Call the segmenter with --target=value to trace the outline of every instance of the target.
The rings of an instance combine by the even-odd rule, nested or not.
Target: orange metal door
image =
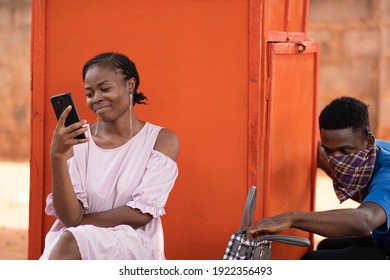
[[[318,54],[318,43],[308,41],[297,43],[268,43],[268,89],[267,93],[268,109],[267,115],[266,160],[265,187],[263,200],[264,216],[270,216],[289,211],[309,211],[314,209],[315,185],[317,129],[316,114]],[[275,244],[273,248],[274,254],[283,259],[298,259],[308,248],[297,247]],[[296,230],[288,230],[287,233],[313,239],[308,233]]]

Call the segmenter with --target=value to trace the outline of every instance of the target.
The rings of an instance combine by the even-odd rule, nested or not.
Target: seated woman
[[[85,64],[82,72],[86,94],[87,105],[96,115],[100,121],[89,125],[83,120],[65,128],[65,120],[72,107],[67,107],[59,119],[53,135],[50,153],[52,176],[52,191],[47,198],[46,213],[57,218],[46,237],[44,251],[40,259],[165,259],[163,232],[160,216],[165,215],[164,206],[179,173],[176,162],[179,146],[178,139],[172,131],[138,119],[133,110],[134,104],[145,104],[146,98],[142,93],[137,91],[139,84],[139,77],[134,63],[124,55],[116,53],[104,53],[94,57]],[[75,139],[81,133],[86,133],[87,139]]]

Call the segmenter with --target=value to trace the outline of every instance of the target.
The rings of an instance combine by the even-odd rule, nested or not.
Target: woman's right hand
[[[72,147],[77,144],[85,143],[89,140],[88,138],[84,139],[75,139],[75,137],[84,133],[89,129],[85,124],[88,122],[86,120],[82,120],[69,126],[65,127],[65,121],[71,110],[73,106],[68,106],[63,112],[60,116],[56,127],[53,134],[51,145],[51,156],[57,158],[70,158],[73,151]]]

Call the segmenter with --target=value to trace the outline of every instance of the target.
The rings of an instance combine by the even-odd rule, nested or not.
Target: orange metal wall
[[[162,1],[158,0],[133,1],[123,0],[94,0],[92,5],[90,0],[33,0],[32,50],[32,128],[29,259],[38,259],[43,247],[44,237],[54,220],[43,213],[45,199],[51,188],[51,178],[49,162],[49,150],[52,132],[56,123],[49,100],[50,96],[65,91],[72,91],[81,115],[91,122],[96,121],[85,105],[81,69],[84,62],[96,54],[105,51],[123,52],[136,62],[140,76],[140,90],[150,99],[147,106],[136,106],[135,111],[141,119],[170,128],[178,134],[181,144],[178,162],[179,176],[166,207],[167,215],[163,217],[167,259],[220,259],[231,232],[238,229],[248,187],[253,184],[259,187],[257,217],[262,217],[273,202],[263,203],[270,178],[265,176],[271,166],[265,160],[266,139],[270,139],[267,128],[268,117],[267,82],[268,63],[266,44],[270,37],[271,18],[280,17],[283,23],[287,14],[274,13],[271,8],[276,1],[252,0],[248,1],[226,0],[201,1],[183,0]],[[293,26],[304,26],[307,1],[299,1],[300,5],[278,0],[278,5],[283,5],[288,12],[300,7],[300,13],[287,12],[294,15]],[[312,149],[308,148],[297,162],[305,162],[304,183],[311,183],[315,160],[312,156]],[[295,109],[305,112],[303,117],[313,120],[315,112],[305,108],[315,100],[311,99],[304,104],[294,103]],[[303,200],[311,201],[313,197],[313,184],[303,186],[307,191]],[[299,250],[296,254],[276,252],[273,258],[298,258]],[[300,140],[312,147],[313,136],[308,132]],[[293,88],[288,95],[281,97],[290,100],[300,88]],[[289,24],[280,26],[281,37],[285,36]],[[312,210],[313,204],[305,203],[305,210]],[[276,81],[282,81],[284,77],[282,73]],[[305,72],[314,73],[312,67]],[[277,133],[274,139],[284,135]],[[295,32],[304,33],[302,28]],[[315,96],[314,85],[311,93]],[[293,142],[284,144],[293,146]]]

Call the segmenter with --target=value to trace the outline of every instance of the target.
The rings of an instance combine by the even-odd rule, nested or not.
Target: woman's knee
[[[79,249],[75,238],[71,232],[67,231],[65,231],[61,236],[58,241],[53,248],[51,254],[50,253],[49,259],[64,260],[74,260],[81,259],[81,257]]]

